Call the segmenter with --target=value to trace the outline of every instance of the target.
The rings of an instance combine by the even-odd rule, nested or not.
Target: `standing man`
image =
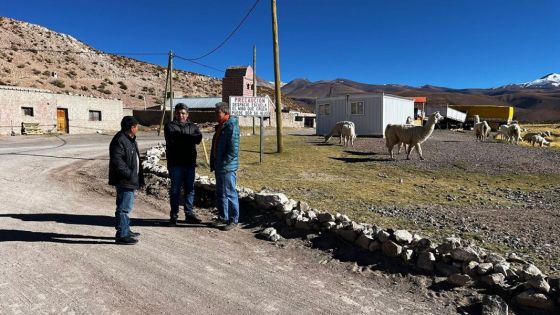
[[[216,201],[219,214],[219,218],[213,225],[227,231],[237,227],[239,220],[239,208],[238,195],[236,189],[236,172],[238,168],[239,134],[238,117],[229,115],[229,103],[221,102],[215,105],[216,119],[218,123],[216,127],[212,142],[211,157],[211,161],[210,165],[211,171],[215,171],[216,185]]]
[[[133,210],[134,202],[134,194],[137,189],[144,185],[144,181],[143,172],[140,164],[138,147],[136,141],[136,135],[138,131],[138,121],[132,116],[125,116],[121,121],[121,130],[113,138],[110,144],[109,184],[116,187],[116,211],[115,213],[116,243],[129,245],[138,243],[137,237],[141,234],[130,231],[130,224],[129,213]]]
[[[166,150],[167,164],[171,181],[170,196],[170,219],[169,223],[172,227],[177,224],[181,188],[183,188],[185,197],[184,203],[185,223],[200,223],[201,221],[197,215],[193,212],[195,193],[194,189],[195,171],[197,154],[196,145],[200,144],[202,139],[202,135],[197,125],[188,120],[188,108],[184,103],[180,103],[175,106],[174,113],[174,120],[165,125],[164,132],[166,143]]]

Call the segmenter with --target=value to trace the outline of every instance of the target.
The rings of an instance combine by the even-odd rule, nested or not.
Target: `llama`
[[[394,158],[393,151],[393,147],[399,143],[403,143],[408,146],[407,151],[407,160],[410,159],[410,154],[413,147],[415,148],[418,153],[421,160],[424,160],[421,148],[421,144],[428,139],[431,135],[437,122],[444,118],[438,111],[429,116],[427,123],[423,126],[416,126],[396,125],[388,124],[385,130],[386,144],[392,160]]]
[[[353,124],[343,124],[341,130],[340,129],[343,146],[348,146],[349,144],[353,147],[354,140],[356,137],[355,128]]]
[[[517,124],[513,124],[509,126],[508,139],[509,142],[513,144],[514,143],[517,145],[519,141],[522,141],[521,134],[521,129],[519,125]]]
[[[533,146],[535,146],[535,144],[539,144],[541,148],[544,144],[544,146],[550,146],[550,142],[548,142],[545,138],[540,135],[536,134],[538,135],[533,135],[530,141]]]
[[[346,125],[350,126],[354,131],[354,135],[355,133],[355,124],[351,121],[340,121],[335,124],[335,125],[331,130],[329,134],[324,136],[325,140],[325,143],[329,141],[334,135],[339,135],[340,139],[339,144],[343,144],[343,139],[342,130],[344,125]]]
[[[479,139],[482,143],[483,142],[489,137],[490,131],[490,127],[486,121],[482,121],[482,122],[475,123],[474,128],[474,129],[475,134],[477,142]]]
[[[414,121],[412,117],[410,116],[408,116],[406,120],[406,122],[404,126],[408,126],[410,127],[414,126]],[[401,148],[402,147],[404,146],[405,153],[407,150],[407,145],[401,142],[398,144],[397,154],[400,154]]]

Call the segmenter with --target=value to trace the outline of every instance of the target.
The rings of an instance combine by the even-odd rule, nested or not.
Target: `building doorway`
[[[69,133],[68,118],[68,110],[64,108],[57,108],[57,131],[63,133]]]

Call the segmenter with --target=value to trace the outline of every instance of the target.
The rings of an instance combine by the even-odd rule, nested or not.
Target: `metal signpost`
[[[229,96],[230,112],[231,115],[240,116],[259,117],[261,122],[260,127],[260,150],[259,161],[262,162],[263,158],[263,149],[264,135],[263,122],[262,124],[263,117],[270,117],[270,110],[272,107],[272,101],[269,96],[260,97],[254,96]]]

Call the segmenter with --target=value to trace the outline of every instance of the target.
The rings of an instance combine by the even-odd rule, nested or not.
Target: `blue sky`
[[[556,0],[338,0],[278,0],[281,78],[284,83],[299,77],[314,81],[341,78],[372,84],[403,84],[417,86],[428,84],[458,88],[493,87],[509,83],[531,81],[551,72],[560,72],[560,1]],[[108,52],[166,52],[170,50],[183,57],[198,57],[216,46],[231,32],[256,0],[189,1],[185,0],[55,0],[0,0],[0,15],[39,24],[59,32],[68,34],[98,49]],[[272,34],[270,0],[260,0],[252,14],[233,37],[219,51],[199,61],[221,69],[234,65],[252,63],[252,45],[258,46],[257,69],[259,76],[273,81]],[[219,77],[223,74],[182,60],[175,60],[177,68]],[[167,56],[130,56],[138,59],[163,65],[167,63]]]

